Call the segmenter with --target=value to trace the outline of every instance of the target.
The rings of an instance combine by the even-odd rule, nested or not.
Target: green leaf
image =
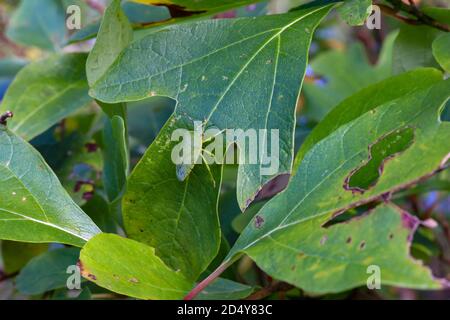
[[[301,224],[294,229],[286,230],[283,235],[267,237],[265,249],[258,245],[247,250],[247,254],[261,267],[269,274],[288,282],[299,286],[308,292],[319,293],[335,293],[344,291],[354,287],[366,285],[371,273],[371,267],[379,267],[382,285],[390,285],[420,289],[441,289],[444,284],[434,278],[429,270],[418,261],[413,259],[410,255],[410,240],[419,222],[416,218],[403,211],[396,206],[382,204],[360,219],[354,219],[349,222],[334,225],[328,228],[323,227],[324,220],[320,218],[311,220]],[[283,266],[278,265],[281,260]]]
[[[426,26],[418,26],[402,25],[394,46],[393,59],[393,68],[394,74],[399,74],[420,67],[439,67],[436,62],[430,49],[435,38],[440,34],[443,34],[439,30]]]
[[[120,7],[121,0],[113,0],[106,10],[99,31],[95,46],[90,53],[86,63],[86,72],[89,85],[91,86],[99,80],[116,60],[120,53],[132,40],[133,34],[131,26],[127,18]]]
[[[0,180],[2,184],[0,191],[0,239],[28,242],[58,242],[78,246],[82,246],[87,240],[100,231],[88,216],[76,205],[63,188],[55,175],[44,161],[40,154],[27,143],[13,133],[4,126],[0,124]]]
[[[108,198],[111,203],[122,197],[124,191],[129,168],[129,162],[126,121],[126,106],[124,105],[118,107],[122,109],[118,115],[111,115],[111,117],[105,120],[105,126],[103,132],[103,157],[104,161],[103,176],[104,185]],[[113,106],[103,106],[104,110],[108,108],[112,109]]]
[[[352,267],[348,273],[341,262],[352,262],[346,258],[338,258],[344,251],[354,256],[355,252],[349,250],[366,239],[364,254],[370,255],[370,261],[361,265],[378,264],[383,265],[384,272],[393,275],[381,280],[386,284],[417,288],[436,288],[440,285],[425,272],[419,272],[416,265],[405,261],[406,249],[402,255],[392,249],[392,254],[386,255],[385,246],[381,252],[375,249],[377,241],[385,241],[391,222],[382,222],[382,227],[361,233],[367,238],[352,238],[353,246],[345,246],[345,239],[363,227],[351,227],[352,232],[338,232],[340,238],[326,243],[342,242],[341,251],[319,244],[328,240],[316,236],[321,234],[323,224],[335,216],[349,209],[380,198],[384,195],[402,189],[445,167],[449,156],[450,123],[440,121],[439,116],[450,95],[450,81],[442,81],[433,86],[381,104],[351,121],[341,126],[311,148],[301,162],[287,189],[268,202],[245,229],[228,256],[227,262],[231,261],[244,252],[252,257],[255,262],[272,276],[313,292],[335,292],[361,284],[360,271]],[[372,163],[371,159],[384,150],[386,158],[379,170],[380,177],[373,178],[369,188],[347,186],[352,177]],[[304,256],[315,255],[308,265],[309,269],[301,265]],[[414,131],[413,141],[404,141],[407,130]],[[387,264],[384,259],[398,260],[402,263]],[[402,149],[399,153],[388,152],[394,146]],[[381,206],[380,212],[393,210]],[[370,224],[371,217],[362,219]],[[286,261],[290,262],[291,268],[286,268]],[[326,276],[333,273],[335,278],[331,279]],[[304,278],[310,275],[312,282]],[[333,263],[331,267],[323,260]],[[409,82],[403,85],[411,86]]]
[[[364,22],[371,13],[371,9],[372,1],[370,0],[349,0],[344,2],[342,6],[338,7],[338,11],[343,19],[351,26],[358,26],[363,25]]]
[[[443,74],[436,69],[424,68],[405,73],[385,80],[369,86],[360,91],[341,102],[334,108],[328,114],[315,128],[311,134],[305,140],[296,156],[294,167],[294,171],[297,169],[301,161],[309,150],[320,141],[342,126],[385,103],[426,88],[442,80]]]
[[[178,180],[176,174],[176,166],[171,159],[172,149],[180,142],[171,140],[171,133],[178,128],[185,128],[192,131],[190,121],[179,117],[172,117],[163,128],[132,173],[128,181],[127,191],[124,197],[123,206],[123,216],[125,228],[129,237],[154,247],[159,257],[174,270],[179,270],[188,279],[195,281],[217,254],[220,242],[220,233],[217,209],[217,204],[221,178],[221,167],[216,165],[210,166],[215,182],[214,184],[205,165],[196,165],[193,171],[183,183]]]
[[[180,25],[159,30],[132,43],[119,57],[103,77],[93,84],[90,94],[97,99],[109,103],[139,100],[156,95],[168,96],[177,100],[176,114],[202,121],[206,119],[208,124],[221,129],[229,128],[250,129],[281,129],[279,133],[281,150],[279,171],[271,175],[261,175],[261,165],[241,165],[238,178],[238,201],[243,211],[249,205],[263,185],[277,175],[291,170],[293,154],[293,132],[295,125],[294,111],[305,71],[309,45],[314,29],[332,7],[331,6],[302,10],[282,15],[240,19],[212,20]],[[296,65],[294,73],[291,66]],[[261,93],[255,96],[254,92]],[[261,117],[254,116],[260,113]]]
[[[52,250],[44,253],[32,259],[22,270],[18,276],[16,282],[17,288],[21,293],[31,295],[43,294],[48,291],[66,287],[67,280],[72,275],[67,272],[69,266],[73,266],[77,264],[80,250],[76,248],[62,248],[60,249]]]
[[[3,265],[5,273],[12,274],[18,271],[24,267],[33,257],[45,252],[48,248],[48,244],[35,244],[19,242],[11,241],[5,241],[5,240],[1,242],[1,252],[3,260]]]
[[[379,61],[375,66],[371,65],[367,59],[367,55],[362,45],[358,44],[354,44],[344,51],[337,50],[327,51],[316,56],[311,63],[311,67],[316,77],[321,77],[315,83],[305,82],[303,91],[306,101],[306,111],[305,115],[311,119],[319,121],[335,106],[348,97],[360,90],[372,84],[391,76],[392,72],[392,49],[397,33],[388,34],[383,46]]]
[[[450,34],[446,33],[448,34],[443,34],[438,37],[433,41],[432,48],[434,57],[446,72],[450,73]]]
[[[238,300],[246,298],[253,293],[254,289],[253,287],[245,285],[226,279],[219,278],[209,286],[198,295],[197,300]]]
[[[20,71],[9,88],[0,107],[0,112],[11,110],[14,114],[14,119],[10,121],[9,128],[26,140],[30,140],[46,130],[61,120],[87,104],[92,100],[88,94],[88,87],[84,67],[86,60],[86,54],[77,54],[54,55],[44,60],[29,64]]]
[[[94,282],[98,285],[118,293],[141,299],[165,299],[170,300],[181,299],[192,286],[193,283],[185,279],[182,273],[171,270],[155,253],[155,249],[135,241],[110,234],[100,234],[89,241],[82,250],[80,256],[80,263],[82,275],[87,279]]]
[[[35,46],[47,50],[59,50],[64,38],[66,30],[65,19],[65,11],[60,0],[50,0],[30,1],[25,0],[20,2],[19,6],[12,16],[6,32],[7,37],[13,41],[28,46]]]

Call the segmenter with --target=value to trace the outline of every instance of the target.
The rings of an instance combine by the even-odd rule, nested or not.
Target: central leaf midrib
[[[78,81],[68,85],[67,87],[60,91],[55,94],[45,102],[41,104],[40,104],[36,107],[22,119],[21,118],[20,122],[15,123],[13,127],[14,131],[18,132],[19,128],[20,128],[25,124],[27,120],[43,109],[46,106],[50,104],[56,100],[57,99],[61,97],[67,92],[72,89],[79,87],[81,88],[84,82],[82,81]]]
[[[146,79],[153,78],[159,75],[178,69],[196,62],[201,60],[216,53],[261,35],[274,31],[279,30],[259,47],[257,51],[250,58],[237,73],[233,80],[227,88],[221,95],[218,102],[215,106],[216,108],[228,91],[230,90],[234,83],[237,79],[248,66],[265,47],[272,41],[293,25],[307,17],[319,11],[324,9],[323,7],[311,11],[304,15],[295,19],[283,27],[279,28],[270,29],[242,39],[221,48],[215,50],[205,55],[196,58],[188,62],[166,69],[155,74],[150,75],[146,75],[145,77],[134,79],[128,81],[117,83],[111,85],[107,84],[101,88],[110,88],[119,86],[120,87],[124,85],[132,83],[141,81]],[[96,87],[98,83],[108,77],[108,73],[107,73],[102,77],[95,83],[93,87]],[[117,64],[119,59],[115,63],[115,67]],[[123,57],[124,52],[120,53]]]
[[[31,217],[14,211],[8,210],[4,208],[0,208],[0,210],[23,218],[27,221],[29,221],[52,227],[59,230],[67,233],[85,241],[89,240],[84,238],[80,235],[73,233],[73,231],[68,230],[63,227],[58,226],[52,223],[45,212],[44,208],[42,206],[39,202],[36,197],[31,191],[14,172],[9,167],[2,164],[2,165],[7,171],[11,173],[14,178],[19,182],[32,198],[38,206],[41,212],[46,219],[46,221]],[[0,219],[1,222],[4,219]]]

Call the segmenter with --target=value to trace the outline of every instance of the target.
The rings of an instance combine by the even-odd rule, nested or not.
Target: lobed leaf
[[[294,110],[304,76],[309,46],[314,29],[332,7],[330,6],[301,10],[282,15],[265,17],[222,20],[212,20],[180,25],[162,29],[133,42],[123,52],[102,78],[92,85],[90,94],[98,100],[109,103],[140,100],[150,96],[160,95],[172,97],[177,100],[176,115],[183,115],[195,120],[204,121],[220,129],[232,128],[247,129],[281,129],[279,134],[280,138],[280,166],[274,175],[261,176],[261,165],[242,165],[239,170],[238,183],[238,200],[242,210],[246,209],[263,185],[277,175],[291,170],[293,154],[293,133],[295,121]],[[293,73],[292,66],[297,66]],[[255,92],[261,93],[255,96]]]

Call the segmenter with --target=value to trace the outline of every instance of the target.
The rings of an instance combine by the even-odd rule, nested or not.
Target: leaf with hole
[[[250,255],[260,267],[272,276],[313,292],[334,292],[360,285],[360,273],[349,271],[343,264],[332,263],[339,251],[323,248],[320,252],[315,249],[319,242],[316,236],[324,231],[321,226],[335,216],[349,209],[380,198],[389,193],[397,191],[425,178],[446,166],[450,151],[450,127],[438,117],[450,95],[450,81],[447,80],[376,106],[352,120],[342,125],[310,148],[303,158],[287,189],[266,204],[257,214],[241,235],[225,261],[230,262],[242,253]],[[401,275],[415,270],[407,259],[400,263],[384,267],[385,271],[394,274],[386,283],[418,288],[436,288],[441,285],[425,273],[413,281],[400,280]],[[314,263],[309,263],[307,269],[285,268],[285,261],[291,261],[294,265],[299,253],[302,257],[303,248],[316,256],[316,261],[330,261],[333,265],[334,280],[329,280],[330,268],[316,271]],[[361,168],[367,168],[371,153],[371,145],[376,146],[377,152],[374,164],[378,166],[375,177],[359,176],[354,182],[361,190],[354,192],[347,187],[349,177],[355,177]],[[385,227],[391,224],[386,222],[376,229],[369,228],[377,235],[386,232]],[[373,250],[369,250],[371,263],[382,258]],[[395,249],[388,257],[385,251],[379,253],[385,258],[394,259],[398,253]],[[309,274],[314,281],[305,281]],[[369,172],[375,172],[371,163]],[[379,156],[386,150],[385,158]],[[360,228],[354,227],[351,232],[355,232]],[[392,211],[382,207],[381,211]]]

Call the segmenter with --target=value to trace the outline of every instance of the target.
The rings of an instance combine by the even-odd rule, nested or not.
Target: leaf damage
[[[353,193],[358,193],[362,194],[375,186],[377,182],[383,173],[385,165],[388,161],[398,156],[408,149],[414,143],[414,128],[410,127],[405,127],[393,131],[384,135],[368,146],[369,155],[367,160],[362,165],[351,171],[344,181],[344,189]]]

